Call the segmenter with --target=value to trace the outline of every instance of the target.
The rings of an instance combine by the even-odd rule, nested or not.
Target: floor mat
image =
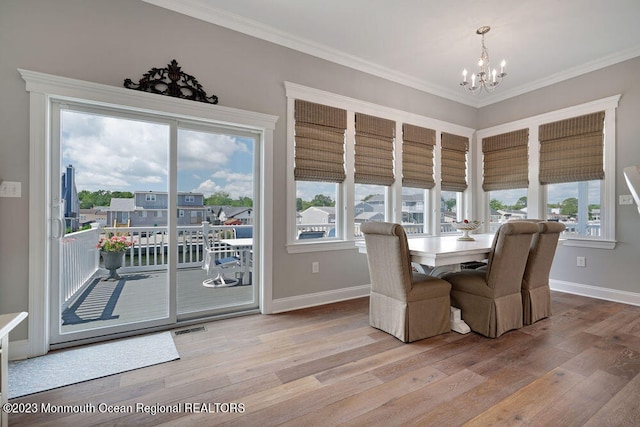
[[[24,360],[10,362],[8,376],[8,398],[14,398],[98,378],[170,361],[180,359],[170,331],[160,333],[122,339],[63,350],[58,350],[42,356]]]

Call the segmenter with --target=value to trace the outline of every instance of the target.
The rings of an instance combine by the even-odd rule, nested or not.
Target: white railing
[[[100,230],[96,227],[90,229],[76,232],[65,235],[61,240],[60,250],[61,252],[61,268],[62,273],[60,279],[61,296],[66,303],[70,298],[83,287],[99,268],[99,253],[96,246],[99,240]]]
[[[584,226],[584,232],[581,232],[581,228],[579,223],[573,222],[564,222],[560,221],[565,225],[566,228],[562,235],[571,235],[575,236],[592,237],[600,237],[601,228],[599,223],[589,223]],[[495,233],[498,229],[504,222],[491,222],[489,225],[489,232]]]
[[[106,274],[106,270],[102,271],[103,267],[97,247],[98,241],[108,233],[125,237],[133,243],[125,255],[123,265],[117,272],[122,273],[159,270],[165,269],[168,263],[169,240],[166,227],[97,227],[68,234],[62,239],[61,252],[61,264],[62,272],[60,281],[62,298],[65,306],[80,291],[89,284],[90,280],[98,272]],[[203,260],[203,235],[207,235],[211,244],[216,245],[220,238],[234,238],[234,228],[252,228],[252,226],[214,226],[204,223],[200,225],[177,227],[177,268],[186,268],[201,267]],[[220,252],[219,256],[230,256],[234,254],[230,250],[227,254]]]

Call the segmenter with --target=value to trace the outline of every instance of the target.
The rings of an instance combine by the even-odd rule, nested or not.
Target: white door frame
[[[158,112],[185,119],[207,120],[215,124],[227,124],[249,128],[259,132],[261,141],[260,172],[260,189],[261,207],[257,217],[261,246],[259,250],[262,287],[260,294],[260,308],[262,313],[270,313],[272,309],[272,249],[265,250],[265,243],[273,241],[273,205],[271,196],[273,192],[273,133],[278,116],[269,115],[153,94],[19,69],[30,96],[29,233],[29,312],[27,357],[46,354],[49,349],[50,246],[48,242],[52,234],[52,219],[50,215],[50,167],[51,163],[50,136],[50,110],[51,100],[75,100],[105,106],[114,106],[141,112]]]

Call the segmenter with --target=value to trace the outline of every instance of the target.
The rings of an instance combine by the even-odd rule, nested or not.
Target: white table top
[[[411,261],[432,267],[456,264],[463,262],[480,261],[487,258],[493,242],[494,234],[470,234],[476,240],[472,241],[464,241],[458,240],[460,234],[453,235],[420,237],[408,237],[408,243],[411,256]],[[357,243],[360,252],[366,253],[365,241]]]
[[[435,267],[473,261],[481,261],[488,257],[494,238],[494,234],[471,234],[475,241],[464,241],[458,240],[459,235],[451,235],[436,237],[424,237],[408,238],[409,249],[413,262]]]
[[[229,239],[220,239],[220,242],[228,245],[232,247],[249,247],[253,246],[253,238],[233,238]]]

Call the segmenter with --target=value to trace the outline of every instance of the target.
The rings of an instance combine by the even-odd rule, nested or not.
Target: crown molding
[[[315,42],[305,39],[258,22],[214,7],[202,0],[143,0],[144,2],[248,35],[344,66],[456,102],[472,107],[479,108],[499,102],[566,80],[636,57],[640,56],[640,45],[624,50],[541,79],[488,95],[478,96],[459,91],[458,87],[444,87],[388,68]]]

